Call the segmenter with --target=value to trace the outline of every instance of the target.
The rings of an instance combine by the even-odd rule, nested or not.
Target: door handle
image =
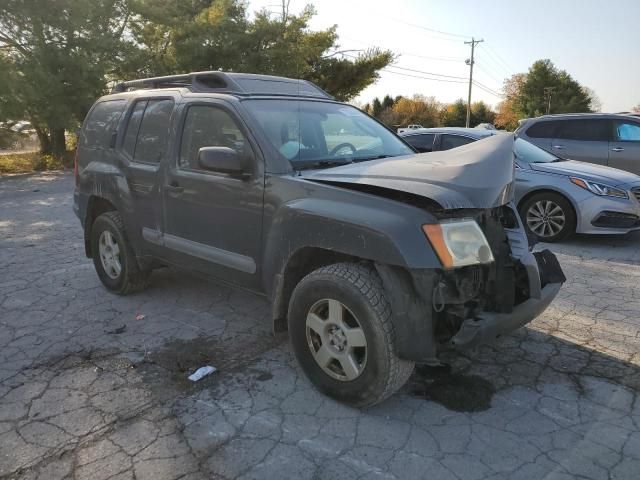
[[[561,145],[553,145],[552,148],[556,149],[561,150],[565,149],[565,147]]]
[[[620,152],[624,151],[624,148],[620,147],[615,147],[611,149],[614,152]]]
[[[172,182],[169,184],[165,186],[167,187],[165,187],[170,193],[175,194],[179,194],[183,192],[184,191],[184,187],[178,186],[180,185],[176,182]]]

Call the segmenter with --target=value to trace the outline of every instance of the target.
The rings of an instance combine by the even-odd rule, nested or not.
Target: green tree
[[[377,118],[379,118],[383,110],[382,104],[380,100],[377,97],[372,101],[371,106],[371,115]]]
[[[382,105],[383,109],[387,109],[393,107],[394,103],[395,105],[395,100],[389,95],[385,95],[385,96],[382,101]]]
[[[466,101],[459,99],[452,103],[442,108],[440,117],[443,126],[452,127],[464,127],[466,124]]]
[[[124,33],[131,14],[124,0],[57,0],[53,3],[49,0],[4,0],[0,13],[0,89],[4,93],[0,108],[0,119],[29,119],[38,135],[43,153],[50,153],[59,158],[65,152],[65,130],[73,128],[85,115],[95,98],[104,92],[105,78],[113,69],[121,54],[127,50]]]
[[[536,61],[530,68],[515,98],[516,102],[515,107],[522,115],[529,117],[538,116],[547,113],[548,98],[545,94],[545,89],[551,90],[551,104],[550,113],[580,113],[592,111],[591,105],[594,99],[591,98],[590,93],[565,71],[557,68],[549,59]]]
[[[283,2],[281,15],[277,16],[266,10],[258,11],[252,20],[248,17],[245,3],[238,0],[195,0],[191,2],[179,2],[175,0],[141,0],[138,8],[139,20],[132,30],[140,49],[121,70],[121,76],[128,78],[141,75],[161,75],[198,70],[220,70],[278,75],[311,80],[340,100],[349,100],[377,79],[379,70],[394,60],[392,52],[373,48],[353,58],[342,57],[337,50],[336,26],[320,31],[311,31],[308,24],[316,11],[309,5],[298,15],[289,14],[287,1]]]
[[[488,123],[492,124],[495,122],[496,114],[487,104],[482,101],[478,101],[471,104],[471,108],[470,123],[471,126],[476,126],[481,123]]]

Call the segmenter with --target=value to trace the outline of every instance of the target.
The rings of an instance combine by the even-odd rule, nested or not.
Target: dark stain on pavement
[[[491,407],[491,401],[496,389],[488,380],[476,375],[466,375],[451,372],[445,367],[439,367],[417,366],[414,374],[410,379],[408,387],[411,394],[418,397],[438,403],[451,410],[459,412],[477,412],[487,410]]]

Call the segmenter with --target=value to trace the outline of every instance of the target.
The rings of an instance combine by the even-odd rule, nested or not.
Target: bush
[[[59,170],[64,167],[63,162],[56,160],[51,155],[43,155],[36,153],[26,153],[22,154],[16,154],[0,155],[0,174],[5,174],[28,173],[38,171]]]

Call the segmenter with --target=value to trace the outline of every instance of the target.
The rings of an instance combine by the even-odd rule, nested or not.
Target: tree
[[[465,101],[461,99],[457,99],[454,103],[444,106],[440,115],[443,126],[452,127],[464,127],[466,124],[466,115],[467,105]]]
[[[593,100],[585,89],[565,71],[557,69],[549,59],[536,61],[530,68],[515,98],[517,110],[525,116],[530,117],[538,116],[547,113],[548,104],[548,98],[545,94],[545,89],[551,89],[550,113],[580,113],[592,111],[591,106]]]
[[[379,118],[383,110],[382,104],[380,100],[377,97],[372,101],[371,106],[371,115],[377,118]]]
[[[395,100],[389,95],[385,95],[385,96],[382,101],[382,105],[383,109],[387,109],[393,107],[394,103],[395,105]]]
[[[411,98],[400,98],[387,112],[383,117],[383,121],[391,126],[396,125],[420,124],[424,127],[434,127],[440,125],[439,112],[441,107],[434,97],[426,97],[423,95],[415,95]]]
[[[526,74],[521,73],[513,75],[511,78],[505,80],[503,90],[505,98],[497,107],[497,112],[495,120],[495,125],[500,128],[512,131],[517,128],[519,119],[524,118],[524,114],[519,109],[518,96],[523,85],[526,79]]]
[[[219,70],[277,75],[310,80],[340,100],[349,100],[377,79],[379,71],[395,59],[391,52],[373,48],[351,59],[340,54],[337,44],[336,26],[320,31],[311,31],[308,25],[316,11],[309,5],[298,15],[290,14],[287,0],[282,2],[282,13],[275,16],[267,10],[261,10],[250,20],[247,14],[245,2],[238,0],[195,0],[191,2],[179,2],[175,0],[144,0],[138,8],[140,20],[133,29],[133,35],[140,47],[138,54],[121,69],[122,77],[140,76],[141,71],[147,75],[162,75],[198,70]]]
[[[2,53],[0,60],[0,88],[7,93],[0,105],[0,121],[8,118],[29,120],[37,133],[43,153],[49,153],[60,158],[65,150],[65,129],[73,128],[84,116],[95,99],[104,92],[106,75],[112,71],[119,55],[127,50],[123,34],[129,21],[130,13],[124,0],[56,0],[55,6],[48,0],[5,0],[0,13],[0,49]]]

